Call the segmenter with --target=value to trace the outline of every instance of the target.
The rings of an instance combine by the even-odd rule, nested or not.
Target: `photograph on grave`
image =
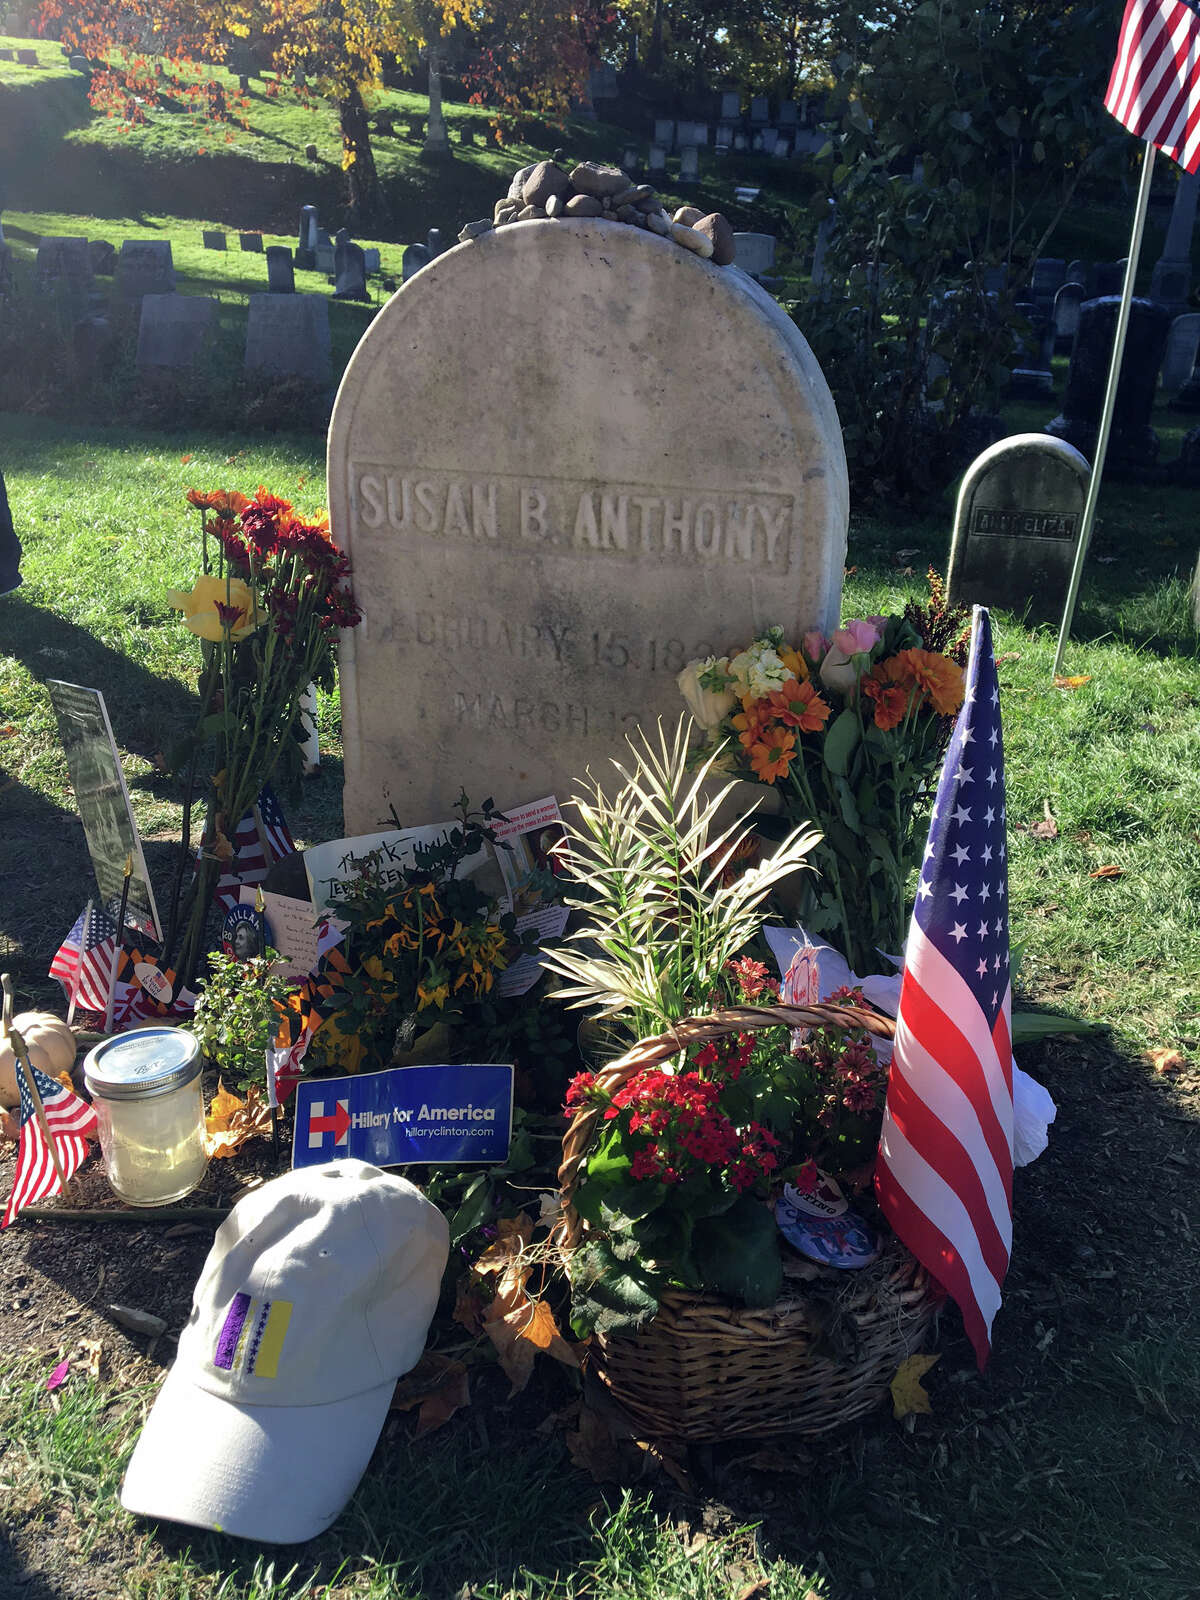
[[[673,678],[691,656],[710,653],[731,627],[748,633],[779,621],[794,630],[837,625],[847,521],[846,463],[832,397],[806,342],[774,301],[745,277],[712,266],[670,241],[615,222],[578,221],[503,228],[443,254],[387,303],[357,348],[339,390],[329,431],[328,478],[333,535],[348,549],[366,612],[362,638],[344,639],[341,652],[346,831],[367,832],[392,805],[403,824],[449,813],[465,781],[514,805],[551,792],[565,798],[589,765],[620,749],[624,730],[678,713]],[[435,351],[437,370],[471,370],[472,384],[452,389],[426,380]],[[580,328],[581,307],[595,307],[604,336]],[[713,392],[736,394],[734,408],[709,404]]]
[[[51,679],[47,684],[102,903],[120,904],[128,880],[126,923],[139,931],[160,939],[161,933],[154,895],[103,695],[99,690]],[[125,863],[132,856],[133,874],[126,880]]]

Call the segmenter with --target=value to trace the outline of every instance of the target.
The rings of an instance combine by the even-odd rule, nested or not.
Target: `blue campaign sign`
[[[297,1087],[293,1157],[294,1169],[350,1156],[376,1165],[493,1163],[503,1161],[508,1154],[512,1125],[513,1066],[500,1064],[453,1064],[398,1068],[372,1074],[301,1082]]]

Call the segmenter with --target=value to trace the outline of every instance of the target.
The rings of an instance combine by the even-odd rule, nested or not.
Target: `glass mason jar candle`
[[[98,1120],[101,1149],[110,1186],[128,1204],[150,1206],[176,1201],[191,1192],[201,1180],[207,1164],[199,1045],[194,1035],[183,1029],[160,1025],[136,1028],[92,1048],[84,1062],[84,1079]]]

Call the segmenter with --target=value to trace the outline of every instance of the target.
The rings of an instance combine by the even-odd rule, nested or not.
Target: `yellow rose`
[[[235,578],[227,580],[212,574],[198,577],[192,591],[168,590],[169,604],[183,613],[186,626],[201,638],[218,643],[228,634],[235,641],[240,641],[253,632],[264,620],[263,614],[258,610],[254,593],[243,580]]]

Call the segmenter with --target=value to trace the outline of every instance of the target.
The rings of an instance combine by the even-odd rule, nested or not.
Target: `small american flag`
[[[240,888],[245,885],[252,886],[262,881],[272,863],[294,853],[295,845],[281,807],[271,788],[267,785],[260,793],[255,805],[239,823],[232,840],[234,855],[219,879],[214,897],[224,912],[238,904]]]
[[[48,973],[63,985],[68,1000],[74,998],[78,1008],[103,1014],[106,1010],[116,937],[116,920],[102,908],[90,907],[83,911],[53,957]]]
[[[1131,132],[1155,145],[1192,174],[1200,168],[1200,9],[1195,0],[1127,0],[1117,53],[1104,101],[1106,109]]]
[[[985,1364],[1011,1248],[1013,1145],[1013,1065],[1011,1043],[1004,765],[998,687],[988,612],[976,606],[963,706],[956,721],[939,784],[906,950],[892,1064],[875,1180],[879,1201],[895,1233],[957,1302],[981,1368]]]
[[[19,1070],[20,1118],[19,1143],[12,1191],[0,1227],[5,1229],[24,1207],[62,1191],[52,1156],[45,1140],[23,1072]],[[91,1107],[73,1092],[32,1066],[32,1074],[43,1105],[46,1124],[65,1177],[69,1180],[88,1156],[90,1148],[87,1135],[97,1133],[97,1119]]]

